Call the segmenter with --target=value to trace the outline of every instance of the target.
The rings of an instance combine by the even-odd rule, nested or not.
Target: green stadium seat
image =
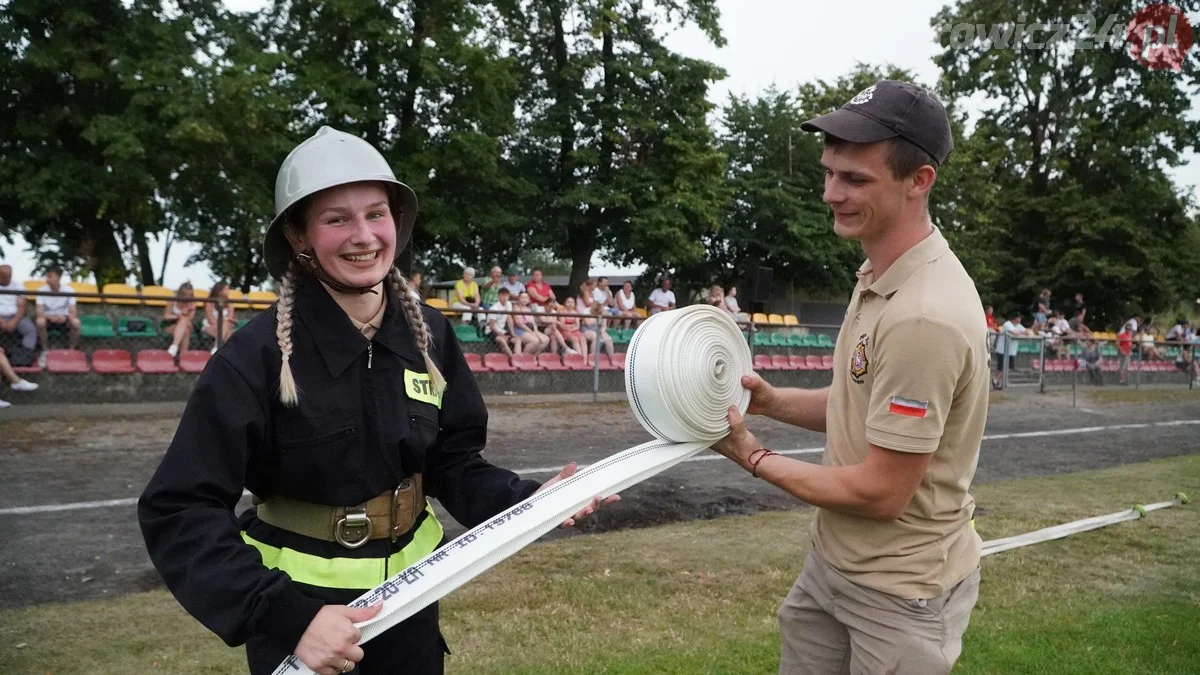
[[[801,337],[801,345],[799,346],[810,348],[816,348],[820,346],[818,336],[814,334],[807,334]]]
[[[835,347],[835,343],[828,335],[824,334],[820,334],[818,337],[818,346],[822,348],[829,348],[831,349]]]
[[[86,338],[115,338],[117,334],[114,329],[112,321],[107,315],[84,314],[79,317],[81,322],[80,333],[81,337]]]
[[[465,344],[482,343],[486,341],[485,338],[478,336],[474,325],[466,324],[454,324],[454,330],[460,343]]]
[[[792,347],[801,347],[805,346],[803,343],[805,337],[797,334],[792,334],[787,337],[787,346]]]
[[[125,316],[119,318],[117,322],[117,334],[123,337],[150,338],[161,337],[156,326],[156,321],[144,316]]]
[[[755,346],[770,346],[771,344],[770,335],[763,331],[757,331],[754,333],[753,344]]]

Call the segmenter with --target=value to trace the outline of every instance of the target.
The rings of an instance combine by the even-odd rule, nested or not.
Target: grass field
[[[799,572],[810,513],[795,510],[566,539],[529,548],[456,592],[443,603],[443,628],[453,652],[447,667],[449,673],[767,673],[778,666],[775,609]],[[1147,518],[1032,547],[998,554],[984,560],[981,594],[956,673],[1200,673],[1200,567],[1195,560],[1200,540],[1200,502],[1189,505],[1153,512]],[[0,661],[8,673],[241,673],[245,667],[241,650],[228,649],[182,612],[166,592],[149,592],[105,602],[42,606],[0,613]],[[980,485],[978,529],[985,540],[1125,508],[1133,503],[1166,500],[1179,490],[1200,498],[1200,455],[1096,471]]]

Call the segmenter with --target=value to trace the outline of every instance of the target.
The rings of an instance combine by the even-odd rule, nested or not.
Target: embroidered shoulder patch
[[[406,392],[409,398],[434,405],[440,409],[441,407],[441,396],[434,393],[430,376],[426,373],[421,373],[412,371],[405,369],[404,373],[404,377]]]
[[[890,401],[889,406],[889,413],[919,418],[925,418],[929,405],[928,401],[908,399],[898,396],[893,396]]]
[[[870,337],[868,334],[862,334],[859,339],[852,353],[850,361],[850,374],[853,381],[858,384],[864,383],[863,377],[868,373],[869,367],[869,361],[866,354],[866,349],[869,343]]]

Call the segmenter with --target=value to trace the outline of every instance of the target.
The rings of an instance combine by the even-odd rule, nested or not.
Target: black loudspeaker
[[[768,267],[758,267],[752,274],[750,280],[750,302],[765,303],[769,302],[772,292],[773,269]]]

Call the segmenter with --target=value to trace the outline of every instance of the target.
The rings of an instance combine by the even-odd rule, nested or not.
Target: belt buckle
[[[345,515],[337,521],[334,530],[334,537],[337,542],[347,548],[354,549],[361,547],[369,540],[371,528],[369,518],[364,507],[345,507]]]
[[[396,542],[402,533],[398,532],[398,525],[396,521],[396,515],[399,505],[399,500],[401,492],[409,490],[413,487],[413,481],[409,478],[404,478],[393,491],[391,507],[389,511],[389,527],[391,542]]]

